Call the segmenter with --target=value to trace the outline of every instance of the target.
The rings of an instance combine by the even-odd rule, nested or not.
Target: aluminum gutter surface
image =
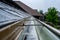
[[[53,32],[60,37],[60,31],[47,24],[39,20],[38,21],[46,27],[48,28]]]

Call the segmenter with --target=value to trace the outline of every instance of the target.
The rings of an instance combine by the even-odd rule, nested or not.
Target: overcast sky
[[[55,7],[59,12],[60,10],[60,0],[19,0],[21,1],[30,7],[34,9],[43,10],[45,13],[49,7]]]

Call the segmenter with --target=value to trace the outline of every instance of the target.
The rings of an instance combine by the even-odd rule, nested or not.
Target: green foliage
[[[48,8],[48,11],[45,17],[46,19],[45,20],[49,22],[51,22],[56,25],[57,25],[58,21],[58,16],[57,15],[58,11],[53,7],[52,8]]]
[[[55,24],[54,28],[60,29],[60,26],[56,25]]]

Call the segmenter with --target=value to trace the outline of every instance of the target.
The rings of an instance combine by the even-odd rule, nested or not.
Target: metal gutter
[[[58,29],[54,28],[51,26],[37,19],[37,21],[41,23],[42,24],[51,31],[56,35],[59,37],[60,37],[60,31]]]

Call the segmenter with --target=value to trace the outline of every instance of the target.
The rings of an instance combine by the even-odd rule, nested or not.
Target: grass
[[[55,25],[51,22],[44,21],[46,22],[44,23],[46,23],[53,27],[57,29],[60,29],[60,25]]]
[[[60,29],[60,25],[55,25],[54,28]]]

